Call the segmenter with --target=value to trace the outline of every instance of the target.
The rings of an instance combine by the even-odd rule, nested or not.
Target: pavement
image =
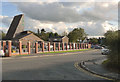
[[[108,80],[108,79],[97,77],[85,72],[81,69],[82,70],[78,70],[75,66],[76,66],[75,63],[78,62],[86,61],[91,60],[103,58],[107,57],[105,55],[101,55],[101,54],[100,50],[89,50],[87,51],[83,51],[71,53],[54,54],[50,54],[44,55],[45,54],[40,55],[24,56],[9,57],[5,58],[2,59],[2,79],[5,80]]]
[[[93,74],[97,74],[95,75],[101,76],[105,78],[116,80],[120,80],[120,74],[113,72],[110,71],[102,65],[102,62],[106,60],[108,58],[103,57],[103,58],[96,59],[84,61],[80,63],[80,66],[87,71],[91,72]]]

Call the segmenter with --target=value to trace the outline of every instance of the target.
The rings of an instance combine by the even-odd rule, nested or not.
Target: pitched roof
[[[22,38],[31,34],[33,33],[24,34],[20,33],[20,34],[12,39],[13,40],[18,40]]]
[[[42,41],[44,40],[41,39],[33,33],[29,31],[24,31],[22,32],[11,40],[19,40],[23,38],[32,34],[37,37]]]

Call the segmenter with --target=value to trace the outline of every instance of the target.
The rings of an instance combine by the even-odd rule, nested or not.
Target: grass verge
[[[114,66],[110,60],[108,59],[104,61],[103,60],[102,64],[104,68],[112,72],[119,73],[120,75],[120,70]]]
[[[53,52],[55,51],[51,52],[43,52],[40,54],[44,54],[55,53],[61,53],[74,52],[82,51],[91,50],[89,49],[83,49],[79,50],[74,50],[62,51],[57,51]]]
[[[80,49],[80,50],[56,51],[54,52],[53,50],[52,52],[41,52],[41,53],[39,53],[39,54],[52,54],[52,53],[55,54],[55,53],[79,52],[80,51],[92,50],[92,49]],[[16,56],[26,56],[26,55],[31,55],[32,54],[16,55]],[[38,54],[38,53],[37,53]]]

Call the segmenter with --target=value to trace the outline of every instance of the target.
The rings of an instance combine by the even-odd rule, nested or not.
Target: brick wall
[[[13,53],[11,52],[12,50],[11,46],[12,48],[12,41],[7,41],[8,43],[6,44],[6,43],[6,41],[2,41],[0,41],[0,45],[2,42],[3,49],[5,53],[6,49],[6,46],[7,44],[8,45],[8,49],[6,50],[8,50],[6,55],[5,56],[19,55],[27,54],[31,54],[30,50],[31,52],[31,47],[30,46],[31,42],[29,42],[31,41],[27,42],[26,46],[27,44],[27,52],[24,53],[22,50],[22,46],[24,42],[20,41],[19,42],[19,53]],[[55,49],[56,43],[53,43],[53,50],[51,50],[55,52],[56,51],[60,51],[60,46],[62,49],[62,51],[72,50],[85,49],[91,48],[91,44],[86,44],[74,43],[70,43],[67,45],[65,47],[64,43],[60,43],[59,41],[58,50]],[[50,42],[46,43],[49,44],[46,46],[48,47],[47,51],[45,51],[44,47],[45,49],[45,44],[44,46],[45,43],[44,42],[41,43],[42,45],[41,49],[42,47],[40,54],[42,52],[50,52],[51,48],[50,50]],[[38,42],[35,42],[35,46],[34,49],[35,47],[35,52],[33,53],[39,53],[38,50]],[[73,47],[73,44],[75,44],[75,47]],[[62,44],[62,46],[59,45]],[[0,46],[1,48],[1,44]],[[68,47],[69,44],[69,48]],[[78,45],[80,46],[77,46]],[[86,45],[88,46],[85,46]]]

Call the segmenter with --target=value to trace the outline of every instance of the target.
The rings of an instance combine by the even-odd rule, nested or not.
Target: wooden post
[[[48,52],[50,52],[50,42],[48,42]]]
[[[53,51],[55,51],[55,43],[53,43]]]
[[[44,52],[44,42],[42,42],[42,52]]]
[[[28,54],[30,54],[30,40],[27,44],[28,50]]]
[[[60,41],[58,44],[58,51],[60,51]]]
[[[19,41],[19,54],[22,55],[22,43],[23,42]]]
[[[35,42],[35,53],[38,53],[38,42]]]
[[[11,41],[8,41],[8,56],[11,56]]]

